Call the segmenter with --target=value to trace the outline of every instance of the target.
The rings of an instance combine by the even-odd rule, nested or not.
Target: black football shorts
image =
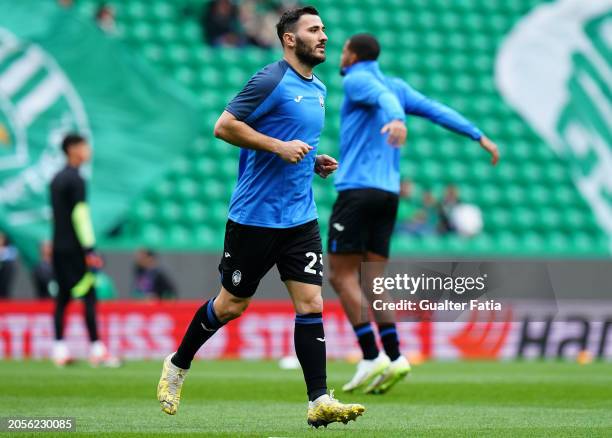
[[[362,254],[366,252],[371,252],[384,257],[389,257],[390,243],[396,220],[399,198],[398,194],[376,189],[351,189],[340,192],[333,208],[329,223],[328,244],[328,253],[333,254]]]
[[[323,272],[322,257],[322,246],[318,222],[315,220],[292,228],[273,228],[245,225],[228,220],[226,226],[224,248],[219,268],[221,275],[221,283],[225,289],[235,296],[245,298],[253,296],[260,281],[271,268],[276,265],[282,281],[291,280],[311,284],[322,285]]]

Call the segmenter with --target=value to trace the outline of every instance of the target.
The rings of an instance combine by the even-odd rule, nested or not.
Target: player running
[[[441,126],[479,142],[482,147],[492,155],[492,163],[496,164],[499,158],[497,146],[472,124],[455,111],[420,94],[401,79],[387,77],[381,71],[377,62],[381,47],[375,37],[368,34],[356,34],[344,44],[341,63],[345,96],[341,111],[340,168],[335,177],[335,186],[339,193],[329,223],[328,247],[330,264],[330,281],[341,301],[346,314],[352,324],[363,354],[354,376],[342,389],[349,392],[362,387],[366,393],[384,393],[411,371],[408,361],[399,351],[399,340],[393,314],[376,312],[378,332],[384,351],[379,353],[372,327],[368,317],[360,281],[360,263],[365,262],[380,262],[376,266],[381,276],[389,255],[390,238],[395,224],[399,198],[400,178],[399,166],[400,150],[406,139],[405,114],[424,117]]]
[[[110,355],[106,347],[98,338],[96,316],[95,272],[102,267],[102,260],[94,251],[95,239],[86,197],[86,188],[84,180],[79,173],[79,167],[90,159],[91,153],[90,147],[85,138],[77,134],[69,134],[63,139],[62,149],[67,158],[67,165],[55,175],[50,186],[53,215],[53,245],[52,264],[58,287],[54,316],[55,338],[52,354],[52,359],[57,366],[64,366],[71,361],[70,353],[63,339],[65,310],[72,297],[83,299],[86,325],[91,343],[90,362],[93,366],[103,365],[113,367],[119,365],[118,359]]]
[[[312,7],[304,7],[283,13],[276,28],[283,47],[284,59],[266,66],[252,77],[243,89],[227,106],[215,125],[215,136],[241,148],[238,181],[230,202],[223,253],[219,267],[222,287],[218,295],[204,304],[196,313],[177,351],[165,359],[157,394],[163,411],[171,415],[176,414],[179,404],[182,384],[197,351],[218,330],[229,321],[239,317],[247,307],[262,278],[275,264],[292,300],[296,313],[294,334],[295,350],[303,371],[309,401],[307,423],[316,427],[334,422],[349,422],[364,412],[364,407],[357,404],[342,404],[327,393],[325,337],[322,316],[322,247],[311,183],[315,172],[324,178],[337,169],[337,161],[326,155],[315,155],[324,123],[326,87],[312,72],[315,66],[325,61],[326,34],[317,10]]]

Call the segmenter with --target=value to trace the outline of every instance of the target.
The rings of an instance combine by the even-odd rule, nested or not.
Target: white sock
[[[99,340],[97,340],[91,344],[91,355],[98,357],[101,357],[106,355],[107,354],[107,350],[105,345]]]
[[[61,359],[69,357],[69,353],[67,345],[64,340],[56,340],[53,344],[52,356],[57,359]]]

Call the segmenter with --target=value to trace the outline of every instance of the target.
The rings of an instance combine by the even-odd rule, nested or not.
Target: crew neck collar
[[[308,78],[299,73],[284,57],[282,61],[286,63],[300,79],[301,79],[308,82],[312,82],[314,78],[314,72],[310,78]]]

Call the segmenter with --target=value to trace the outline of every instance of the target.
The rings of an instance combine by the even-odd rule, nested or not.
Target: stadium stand
[[[574,186],[565,163],[503,102],[494,85],[494,67],[496,51],[504,36],[518,19],[541,0],[387,0],[328,0],[312,2],[319,10],[328,29],[328,61],[317,68],[317,74],[328,86],[326,126],[320,149],[336,156],[342,93],[338,65],[342,44],[351,33],[368,30],[378,36],[383,48],[380,61],[384,71],[404,78],[422,92],[457,109],[471,119],[501,147],[502,161],[496,168],[490,167],[488,155],[475,144],[418,118],[409,119],[409,142],[403,151],[402,172],[420,190],[431,189],[438,198],[449,183],[459,187],[462,201],[478,205],[483,211],[484,231],[469,240],[454,234],[419,237],[402,234],[395,235],[392,248],[395,254],[422,256],[485,256],[584,257],[608,255],[608,240],[597,224],[589,207]],[[222,247],[228,200],[236,178],[238,150],[212,137],[212,126],[227,102],[260,67],[279,58],[279,52],[250,47],[238,48],[210,48],[203,43],[197,17],[184,13],[186,6],[201,7],[202,2],[193,0],[170,2],[161,1],[125,0],[114,4],[121,38],[169,76],[181,83],[198,97],[203,109],[201,137],[187,154],[177,158],[170,173],[150,187],[137,202],[118,236],[107,239],[106,246],[116,248],[144,245],[164,249],[217,251]],[[332,182],[315,178],[314,187],[324,239],[335,192]],[[83,16],[91,17],[97,5],[96,0],[80,0],[77,4]]]

